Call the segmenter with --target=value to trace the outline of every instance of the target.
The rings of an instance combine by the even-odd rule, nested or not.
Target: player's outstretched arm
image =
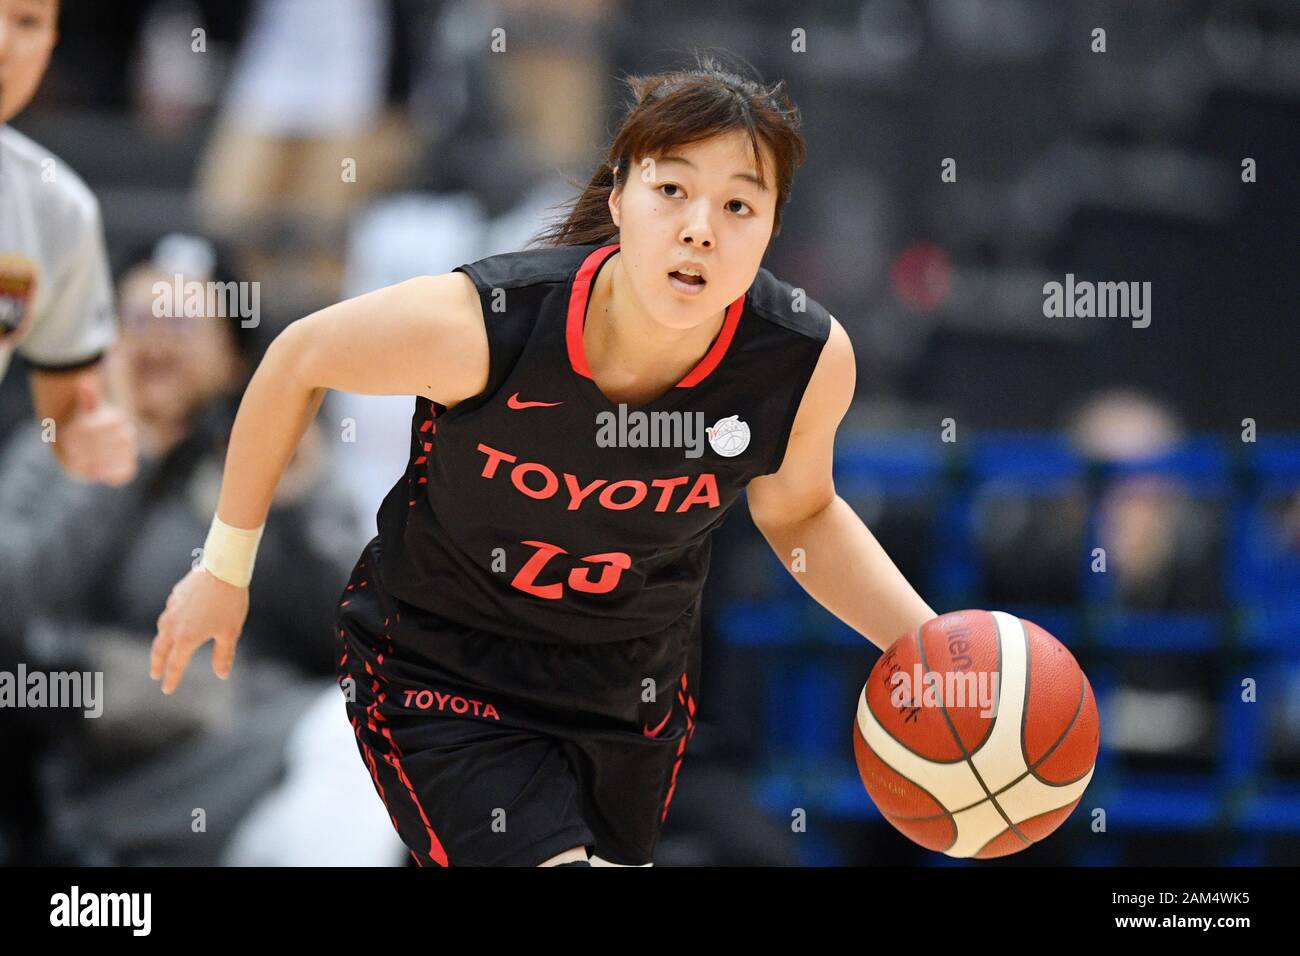
[[[200,566],[176,583],[158,620],[149,673],[169,695],[177,688],[195,651],[209,639],[215,640],[212,667],[219,677],[228,676],[249,606],[248,584],[261,531],[281,476],[329,388],[373,395],[419,395],[444,404],[481,392],[488,376],[488,349],[477,292],[470,278],[461,273],[417,278],[342,302],[291,323],[271,344],[246,388],[232,429],[218,505]]]
[[[937,615],[911,586],[863,522],[835,490],[832,474],[835,433],[851,402],[855,384],[855,365],[851,343],[840,324],[833,319],[831,332],[796,415],[780,470],[754,479],[746,488],[752,519],[779,558],[804,589],[825,608],[884,650],[898,637]]]

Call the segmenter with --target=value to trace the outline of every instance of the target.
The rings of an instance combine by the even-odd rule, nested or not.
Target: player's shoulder
[[[746,305],[750,311],[774,325],[824,344],[830,335],[834,319],[827,309],[799,285],[780,279],[764,267],[760,267],[754,281],[746,294]]]
[[[480,289],[517,289],[534,285],[543,285],[569,281],[586,258],[598,245],[533,248],[491,255],[457,267],[456,271],[467,272]]]
[[[2,125],[0,129],[0,170],[15,188],[35,205],[40,221],[65,237],[89,228],[96,228],[100,218],[99,204],[94,194],[79,175],[57,155],[9,125]]]

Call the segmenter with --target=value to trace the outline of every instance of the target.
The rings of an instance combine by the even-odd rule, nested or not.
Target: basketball
[[[1053,833],[1073,811],[1091,779],[1099,745],[1099,717],[1091,686],[1070,651],[1040,626],[1002,611],[963,610],[943,614],[896,640],[876,662],[859,698],[853,736],[856,761],[864,787],[885,819],[917,844],[950,856],[985,859],[1017,853]]]

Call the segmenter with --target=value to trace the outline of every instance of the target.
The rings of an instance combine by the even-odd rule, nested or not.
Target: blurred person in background
[[[523,154],[540,175],[554,175],[556,170],[578,171],[585,165],[592,151],[600,146],[602,112],[605,104],[605,69],[602,30],[621,5],[615,0],[506,0],[501,5],[506,36],[513,34],[529,37],[527,47],[503,61],[498,94],[506,111],[511,141],[527,144]]]
[[[133,478],[137,467],[135,433],[125,413],[108,400],[98,365],[115,336],[111,282],[98,201],[81,179],[47,150],[7,125],[31,101],[46,71],[58,36],[59,0],[0,0],[0,377],[16,349],[29,366],[29,387],[37,419],[49,425],[42,451],[52,455],[69,475],[87,481],[121,485]]]
[[[59,42],[34,110],[59,113],[72,125],[84,118],[125,113],[140,121],[144,129],[162,136],[193,135],[191,125],[214,100],[217,82],[230,49],[244,32],[251,0],[114,0],[110,3],[64,0],[59,11]]]
[[[179,568],[189,567],[204,536],[204,517],[214,506],[236,402],[257,355],[255,332],[237,317],[186,314],[194,300],[177,301],[169,292],[179,283],[234,282],[213,244],[198,236],[171,234],[134,261],[119,283],[123,333],[107,358],[108,373],[140,430],[143,466],[134,480],[121,488],[90,486],[63,479],[42,446],[35,425],[14,431],[0,461],[0,517],[7,529],[3,546],[7,603],[27,667],[102,672],[109,702],[98,719],[46,712],[22,728],[7,720],[3,734],[16,736],[45,771],[36,788],[58,860],[106,863],[212,863],[240,817],[276,781],[283,768],[283,736],[332,671],[330,604],[347,572],[347,545],[356,539],[355,512],[328,480],[324,444],[318,428],[310,428],[279,489],[268,519],[279,530],[257,572],[274,598],[260,603],[248,626],[248,669],[239,681],[199,680],[193,696],[159,700],[146,674],[154,618]],[[207,809],[207,833],[200,839],[175,811],[177,795],[185,806]],[[44,754],[33,753],[32,736],[47,735]]]
[[[198,174],[197,189],[201,220],[208,232],[237,244],[255,272],[269,277],[277,273],[302,286],[305,299],[332,300],[337,297],[344,269],[340,252],[346,216],[367,197],[393,183],[410,156],[412,139],[401,113],[388,109],[389,73],[394,54],[393,23],[400,7],[389,0],[256,0]],[[286,229],[293,238],[289,251],[280,239]]]
[[[28,365],[28,386],[36,419],[43,423],[42,439],[32,450],[46,467],[58,466],[75,479],[118,487],[134,477],[137,467],[136,434],[126,414],[106,397],[99,361],[116,336],[111,284],[99,204],[81,179],[47,150],[7,125],[30,103],[46,72],[58,35],[59,0],[0,0],[0,379],[4,376],[15,350]],[[25,855],[33,818],[29,770],[35,742],[24,741],[17,717],[0,727],[7,754],[10,785],[0,790],[0,860]],[[17,608],[12,601],[0,601],[9,613],[0,625],[0,669],[11,673],[19,662]],[[7,553],[19,531],[8,527],[0,545],[0,599],[19,592],[16,566]]]
[[[992,489],[980,500],[978,532],[988,603],[1074,604],[1088,598],[1080,587],[1080,575],[1093,547],[1104,547],[1112,598],[1119,607],[1135,610],[1210,610],[1219,606],[1222,598],[1215,561],[1216,529],[1213,515],[1191,497],[1183,481],[1168,474],[1105,475],[1107,467],[1136,464],[1171,452],[1184,437],[1184,430],[1171,409],[1144,392],[1130,388],[1113,388],[1090,394],[1066,414],[1063,430],[1076,452],[1104,475],[1096,507],[1095,542],[1089,541],[1089,487],[1080,479],[1031,495],[1024,489]]]
[[[1216,562],[1217,530],[1213,516],[1195,502],[1182,480],[1167,474],[1120,475],[1106,482],[1098,506],[1097,545],[1105,549],[1108,572],[1113,575],[1115,601],[1123,607],[1138,610],[1214,610],[1222,601],[1220,574]],[[1174,450],[1185,437],[1185,429],[1171,408],[1144,391],[1128,388],[1112,388],[1094,395],[1081,404],[1070,417],[1066,430],[1076,448],[1093,464],[1129,464],[1157,458]]]

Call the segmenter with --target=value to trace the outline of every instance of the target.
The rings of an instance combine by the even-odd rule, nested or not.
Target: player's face
[[[765,144],[762,149],[766,170],[766,189],[751,179],[758,176],[747,134],[737,131],[674,149],[661,157],[643,159],[629,170],[627,182],[612,193],[609,207],[619,229],[620,257],[638,300],[665,324],[689,328],[722,310],[751,286],[772,235],[776,195],[771,151]],[[702,264],[705,283],[685,286],[668,274],[690,260]]]
[[[0,0],[0,123],[7,122],[21,111],[32,99],[48,65],[51,53],[57,39],[57,0]]]

